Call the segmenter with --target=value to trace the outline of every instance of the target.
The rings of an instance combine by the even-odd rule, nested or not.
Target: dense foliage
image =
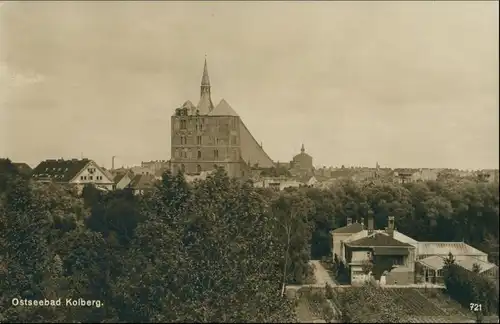
[[[446,179],[438,182],[404,184],[341,181],[329,189],[304,188],[288,189],[280,193],[228,179],[221,170],[203,181],[188,185],[181,175],[174,176],[168,173],[153,191],[143,196],[136,196],[126,190],[103,193],[92,187],[85,187],[82,198],[73,189],[51,184],[36,183],[21,175],[9,160],[0,160],[0,321],[21,322],[133,322],[170,321],[281,322],[294,320],[293,305],[283,297],[285,284],[304,284],[310,275],[309,259],[331,258],[331,230],[345,225],[347,216],[361,222],[368,212],[374,212],[376,228],[385,228],[388,215],[394,215],[398,230],[418,240],[435,240],[464,241],[486,252],[494,252],[498,245],[499,185],[473,180]],[[101,307],[12,307],[12,298],[34,299],[81,298],[101,301]],[[349,279],[345,265],[337,260],[332,268],[338,278]],[[353,297],[368,301],[374,299],[375,287],[368,287]],[[492,254],[492,260],[498,262],[498,254]]]
[[[499,295],[498,288],[493,281],[489,278],[480,274],[478,270],[471,272],[455,264],[454,257],[451,253],[445,261],[444,274],[446,288],[449,295],[462,304],[464,307],[469,308],[471,303],[481,305],[481,311],[483,315],[498,314],[498,301]]]
[[[85,188],[82,199],[60,186],[31,183],[13,173],[5,177],[0,208],[0,320],[11,322],[171,322],[175,321],[198,322],[295,322],[293,304],[282,295],[283,277],[300,282],[307,272],[308,257],[304,257],[309,242],[297,240],[297,234],[306,235],[307,226],[303,225],[307,206],[297,203],[297,212],[293,200],[273,201],[257,192],[250,183],[240,183],[229,179],[221,171],[204,181],[188,185],[182,176],[165,175],[162,182],[151,194],[139,198],[125,191],[103,194],[91,187]],[[62,299],[63,306],[67,298],[101,301],[100,307],[16,307],[11,303],[14,298],[31,300]],[[291,213],[278,213],[275,209],[276,203]],[[284,235],[283,227],[291,228],[291,236]]]

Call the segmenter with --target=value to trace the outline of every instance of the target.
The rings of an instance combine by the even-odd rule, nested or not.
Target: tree
[[[11,303],[13,298],[30,299],[42,299],[54,293],[48,291],[46,283],[50,280],[52,274],[54,254],[49,247],[47,238],[50,231],[50,218],[46,211],[33,194],[28,182],[20,178],[14,178],[7,189],[4,202],[0,207],[0,253],[7,270],[0,273],[0,290],[2,294],[0,301],[2,311],[1,316],[5,321],[19,321],[28,322],[37,321],[41,318],[48,320],[57,318],[57,314],[52,308],[28,307],[13,307]]]
[[[362,270],[365,275],[367,275],[371,273],[373,269],[373,264],[371,260],[364,260],[362,264]]]
[[[330,231],[335,227],[335,211],[338,207],[339,203],[338,199],[334,195],[332,191],[328,190],[322,190],[315,188],[305,188],[304,191],[307,197],[313,205],[310,216],[311,222],[313,225],[313,231],[311,237],[311,258],[316,259],[320,259],[325,256],[331,256],[332,243]]]
[[[178,321],[201,322],[217,321],[228,322],[280,322],[293,320],[292,304],[280,295],[281,267],[283,257],[284,243],[276,233],[279,227],[279,220],[269,212],[267,201],[252,188],[250,183],[241,184],[226,177],[220,169],[215,174],[189,188],[182,179],[166,175],[154,196],[154,200],[146,204],[150,208],[146,221],[138,225],[130,252],[130,262],[125,266],[128,270],[117,285],[117,299],[125,305],[118,318],[137,321]]]
[[[444,259],[444,266],[447,267],[451,266],[451,265],[455,264],[455,258],[451,252],[449,252],[448,257]]]
[[[282,293],[284,293],[284,288],[286,283],[302,284],[312,271],[309,265],[310,255],[310,241],[313,225],[309,218],[314,206],[308,198],[304,195],[303,191],[282,192],[278,198],[271,203],[271,212],[277,218],[280,227],[276,231],[276,235],[281,239],[285,246],[283,253],[284,261],[283,266]]]

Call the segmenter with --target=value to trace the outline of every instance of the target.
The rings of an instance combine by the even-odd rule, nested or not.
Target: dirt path
[[[326,286],[324,285],[328,283],[328,285],[332,286],[332,287],[337,285],[333,280],[330,275],[320,262],[319,260],[311,260],[310,263],[315,266],[314,267],[314,272],[315,278],[316,280],[315,285],[322,286]]]

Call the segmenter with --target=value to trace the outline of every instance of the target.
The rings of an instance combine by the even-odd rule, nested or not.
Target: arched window
[[[198,163],[197,168],[197,173],[201,173],[202,169],[200,165]]]
[[[197,158],[200,159],[202,158],[202,154],[201,151],[198,151],[197,154]]]
[[[183,173],[185,172],[185,165],[183,164],[181,164],[181,168],[180,168]]]
[[[219,154],[218,150],[214,150],[214,158],[217,159],[218,159],[219,155],[218,152]]]

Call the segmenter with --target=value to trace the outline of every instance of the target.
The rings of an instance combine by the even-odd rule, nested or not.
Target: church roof
[[[207,62],[205,58],[203,73],[201,83],[201,89],[200,100],[197,106],[200,115],[208,115],[214,108],[211,98],[210,89],[211,87],[208,73]]]
[[[187,100],[182,106],[181,108],[187,108],[189,114],[195,114],[197,109],[195,105],[189,100]]]
[[[214,108],[213,104],[209,95],[205,94],[203,94],[200,99],[199,104],[198,102],[197,109],[199,110],[199,114],[202,115],[208,115]]]
[[[228,103],[223,99],[222,99],[219,104],[215,107],[210,114],[210,115],[219,116],[238,116],[238,115]]]
[[[302,157],[305,157],[312,158],[309,154],[305,153],[305,148],[303,143],[301,147],[301,152],[293,157],[293,159],[294,161]]]
[[[201,85],[210,86],[210,81],[208,73],[207,62],[206,57],[204,63],[204,68],[201,83]]]
[[[193,103],[189,100],[187,100],[182,106],[182,108],[187,108],[189,109],[196,108]]]

